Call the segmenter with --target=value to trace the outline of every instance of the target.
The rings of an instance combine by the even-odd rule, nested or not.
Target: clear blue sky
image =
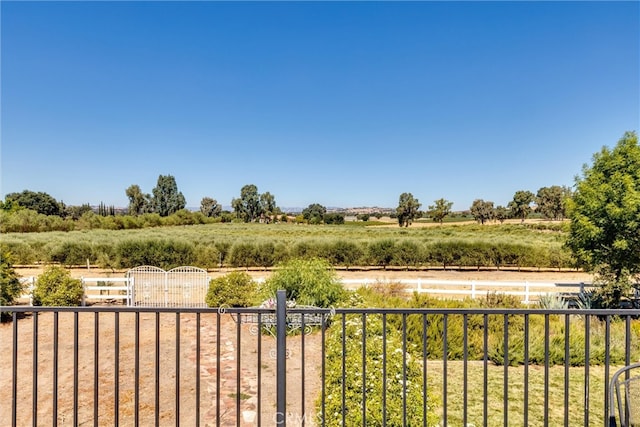
[[[312,203],[341,207],[370,206],[397,207],[399,194],[409,191],[426,207],[439,197],[452,201],[456,210],[467,209],[477,197],[505,205],[517,190],[536,191],[543,186],[573,185],[575,176],[602,146],[613,146],[626,130],[640,130],[640,2],[42,2],[15,2],[1,1],[1,195],[24,190],[43,191],[68,204],[99,203],[127,206],[125,189],[134,183],[150,194],[159,175],[173,175],[189,206],[198,207],[203,196],[213,197],[226,207],[245,184],[256,184],[260,193],[270,191],[280,207],[305,207]]]

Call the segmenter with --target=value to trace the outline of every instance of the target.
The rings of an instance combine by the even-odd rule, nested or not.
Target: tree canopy
[[[495,217],[494,206],[493,202],[489,201],[485,201],[482,199],[477,199],[471,204],[470,211],[475,220],[481,224],[485,225],[484,224]]]
[[[453,202],[451,202],[443,198],[434,201],[434,205],[429,205],[429,213],[432,218],[434,222],[438,222],[442,224],[445,217],[447,217],[451,212],[451,207],[453,206]]]
[[[571,196],[571,190],[568,188],[555,185],[550,187],[543,187],[538,190],[535,201],[536,201],[537,207],[536,211],[541,213],[546,218],[554,220],[559,220],[564,218],[566,213],[565,211],[566,199]]]
[[[417,199],[410,193],[402,193],[399,198],[399,204],[396,210],[399,227],[403,227],[401,226],[408,227],[413,221],[413,220],[419,216],[419,209],[421,205]]]
[[[531,205],[535,199],[535,196],[532,192],[524,190],[520,190],[515,193],[512,201],[509,202],[508,206],[514,218],[520,218],[523,223],[531,211]]]
[[[311,204],[301,212],[305,221],[310,224],[320,224],[324,223],[325,216],[327,212],[327,208],[317,203]]]
[[[592,166],[584,165],[581,176],[576,178],[575,192],[568,204],[571,221],[569,237],[567,243],[580,263],[589,270],[597,272],[597,278],[603,285],[603,290],[609,303],[615,305],[629,288],[632,280],[637,279],[640,274],[640,149],[636,132],[626,132],[613,149],[605,147],[593,156]]]
[[[153,204],[154,212],[159,214],[161,217],[165,217],[185,208],[186,204],[185,198],[181,192],[179,192],[175,179],[172,175],[159,175],[156,187],[152,190],[153,196]]]
[[[64,212],[63,205],[50,195],[44,192],[36,192],[28,190],[25,190],[20,193],[10,193],[6,195],[5,199],[7,203],[13,204],[17,204],[22,207],[35,211],[40,214],[49,215],[63,216]]]

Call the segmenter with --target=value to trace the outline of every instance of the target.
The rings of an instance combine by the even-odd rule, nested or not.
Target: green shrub
[[[93,261],[93,251],[90,244],[83,242],[66,242],[61,245],[54,247],[50,255],[50,261],[68,266],[81,265],[85,264],[88,260]]]
[[[247,307],[256,304],[257,290],[257,286],[255,282],[246,272],[232,272],[220,277],[211,279],[205,301],[209,307],[219,307],[225,305],[233,307]]]
[[[398,330],[388,327],[386,333],[386,341],[383,341],[383,330],[381,317],[368,315],[364,324],[361,315],[347,315],[343,336],[342,322],[336,322],[328,329],[326,342],[325,411],[323,415],[321,400],[317,401],[317,413],[324,419],[326,426],[342,426],[343,413],[347,426],[356,426],[363,425],[363,385],[366,393],[366,416],[367,424],[396,426],[403,425],[403,417],[406,417],[406,425],[418,425],[437,426],[439,419],[432,406],[435,400],[429,392],[424,397],[422,370],[420,358],[408,353],[405,355]],[[363,362],[363,336],[366,336],[365,360]],[[383,344],[386,344],[386,360],[383,356]],[[422,402],[427,403],[425,415]],[[406,414],[403,410],[403,403],[406,405]],[[366,375],[361,369],[366,366]],[[344,407],[342,396],[344,388]],[[343,372],[346,379],[343,384]],[[343,357],[343,342],[345,347]],[[406,402],[402,402],[405,395]],[[386,371],[386,377],[382,374]]]
[[[15,301],[21,294],[23,290],[23,286],[20,282],[18,274],[14,270],[9,254],[5,253],[0,253],[0,306],[14,305]],[[0,320],[4,319],[4,313],[0,313]]]
[[[298,304],[325,307],[335,306],[345,295],[343,287],[334,271],[326,260],[315,258],[313,259],[294,259],[281,264],[265,282],[261,292],[263,298],[267,299],[275,296],[277,290],[286,290],[287,300],[295,300]]]
[[[118,244],[115,251],[118,267],[123,268],[131,268],[143,265],[150,265],[159,267],[166,270],[180,266],[188,265],[192,265],[195,258],[194,251],[194,247],[192,243],[179,240],[134,240],[124,241]]]
[[[38,276],[33,293],[33,303],[37,306],[76,306],[81,304],[84,293],[83,285],[80,279],[75,279],[71,277],[69,272],[63,268],[58,266],[51,266],[46,268],[42,274]]]

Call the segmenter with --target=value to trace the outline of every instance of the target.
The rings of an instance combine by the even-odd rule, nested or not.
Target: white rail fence
[[[562,294],[577,294],[592,286],[590,284],[580,283],[562,283],[527,281],[490,281],[468,280],[443,280],[418,278],[418,279],[381,280],[371,279],[346,279],[341,281],[347,288],[354,288],[360,286],[383,286],[398,283],[403,286],[406,292],[426,293],[451,298],[459,298],[470,297],[474,299],[480,297],[485,296],[490,292],[523,297],[522,302],[527,304],[538,300],[540,296],[557,293]]]
[[[448,298],[477,298],[485,296],[490,292],[522,297],[522,302],[526,304],[537,301],[540,296],[551,294],[577,294],[592,287],[587,283],[562,283],[527,281],[490,281],[468,280],[404,279],[396,279],[392,280],[363,278],[365,279],[341,279],[341,283],[348,289],[355,289],[362,286],[389,286],[395,284],[401,284],[405,292],[425,293]],[[81,278],[85,292],[83,303],[101,301],[120,302],[128,306],[142,304],[138,299],[144,295],[145,283],[141,284],[142,288],[136,291],[135,276],[122,278]],[[27,285],[27,292],[20,297],[20,302],[32,305],[32,292],[36,281],[36,277],[24,277],[20,280]],[[196,302],[203,304],[206,292],[194,292],[190,299],[194,298],[200,300]],[[254,278],[257,283],[264,282],[265,278]]]

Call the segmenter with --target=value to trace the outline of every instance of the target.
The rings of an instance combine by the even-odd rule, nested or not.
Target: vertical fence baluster
[[[176,427],[179,427],[180,423],[180,340],[181,318],[180,313],[181,312],[177,311],[175,321],[175,348],[175,368],[176,372],[175,377],[175,419]]]
[[[483,316],[483,378],[483,413],[484,427],[488,427],[488,387],[487,389],[488,381],[488,333],[489,327],[488,318],[488,314],[485,313]]]
[[[422,363],[423,367],[422,372],[422,396],[423,398],[422,403],[423,427],[427,427],[427,415],[428,411],[427,398],[427,318],[425,312],[422,315]]]
[[[196,427],[200,427],[200,397],[201,389],[200,391],[201,369],[200,361],[201,353],[201,312],[197,311],[196,316],[196,367],[195,369],[196,373],[195,382],[196,380],[195,389],[195,417]],[[258,380],[258,384],[260,383]]]
[[[117,426],[119,425],[119,360],[119,349],[120,345],[119,340],[119,313],[117,310],[114,314],[114,320],[115,324],[114,329],[114,393],[114,425]]]
[[[448,326],[448,316],[445,312],[443,315],[443,361],[442,367],[443,377],[442,381],[443,385],[443,425],[446,426],[448,425],[447,407],[448,397],[448,393],[447,389],[448,383],[447,379],[448,375],[447,367],[448,351],[448,338],[447,334]]]
[[[140,369],[140,312],[136,310],[135,314],[134,337],[135,346],[134,351],[134,376],[135,380],[134,387],[134,424],[136,427],[139,426],[139,407],[140,409],[139,401],[140,389],[139,391]]]
[[[466,426],[468,423],[468,330],[467,332],[468,324],[468,316],[465,312],[463,315],[463,426]]]
[[[221,325],[221,313],[219,309],[216,314],[216,426],[220,426],[221,416],[220,408],[221,398],[220,394],[221,392],[220,382],[221,382]]]
[[[53,393],[53,413],[52,426],[57,427],[58,423],[58,352],[59,348],[58,337],[58,322],[59,318],[56,310],[53,315],[53,341]]]
[[[35,312],[33,315],[33,342],[32,346],[33,350],[33,365],[32,401],[32,412],[33,426],[38,426],[38,410],[37,412],[38,404],[38,325],[39,313]]]
[[[570,348],[569,344],[570,332],[569,315],[565,314],[565,336],[564,375],[564,423],[565,427],[569,427],[569,383],[570,369],[569,371],[570,363]]]
[[[155,362],[154,360],[155,367],[155,388],[154,392],[155,396],[155,424],[157,427],[160,423],[160,312],[155,312]]]
[[[408,399],[407,390],[407,314],[403,312],[402,319],[402,364],[403,394],[402,398],[403,406],[403,426],[406,427],[407,425],[407,397]]]
[[[543,401],[544,411],[544,417],[543,422],[545,427],[549,425],[549,359],[550,337],[549,314],[544,314],[544,346],[545,350],[544,365],[544,397]]]
[[[529,395],[529,314],[525,312],[524,319],[524,392],[523,397],[524,401],[523,406],[523,425],[528,427],[529,423],[528,417]]]
[[[585,371],[584,394],[584,425],[589,427],[589,421],[590,399],[589,397],[590,381],[590,317],[589,313],[584,315],[585,327]]]
[[[504,369],[503,374],[503,414],[504,426],[507,427],[508,425],[508,369],[510,361],[509,360],[509,321],[508,314],[504,314],[503,317],[503,342],[504,340],[503,349],[504,354],[503,359],[503,365]]]
[[[262,313],[258,313],[257,317],[258,321],[257,346],[257,355],[258,353],[257,362],[257,383],[258,385],[262,384]],[[261,415],[262,387],[258,386],[257,395],[257,425],[261,425]]]
[[[93,406],[93,421],[94,427],[98,427],[99,423],[99,316],[100,312],[97,310],[94,314],[94,346],[93,350],[94,356],[94,383]]]
[[[286,426],[286,334],[287,330],[286,319],[286,292],[283,290],[278,290],[276,294],[277,328],[277,421],[277,425]]]
[[[18,365],[18,321],[17,312],[14,311],[12,315],[12,337],[13,341],[12,348],[12,418],[12,427],[17,427],[17,414],[18,402],[17,397]]]
[[[610,325],[611,319],[610,315],[606,315],[605,320],[605,369],[604,378],[605,388],[604,392],[605,412],[605,420],[606,420],[611,411],[615,409],[609,407],[609,392],[610,364]]]
[[[342,340],[342,361],[341,365],[342,369],[342,380],[341,385],[342,391],[341,396],[342,412],[341,410],[342,422],[342,426],[346,425],[346,314],[343,314],[342,319],[342,332],[341,336]]]
[[[361,316],[362,324],[362,350],[361,354],[362,360],[362,416],[363,422],[366,422],[366,412],[367,408],[366,399],[366,340],[366,314],[362,312],[362,318]]]
[[[303,312],[301,315],[301,379],[301,422],[303,427],[306,423],[305,410],[305,326],[305,315]]]
[[[236,324],[236,354],[235,358],[236,362],[236,391],[235,395],[236,411],[236,425],[239,427],[241,424],[241,396],[242,392],[241,381],[241,323],[239,320]]]
[[[73,425],[77,426],[79,424],[78,415],[78,398],[79,376],[79,321],[79,315],[78,311],[74,311],[73,316]]]
[[[383,312],[382,323],[382,351],[383,353],[382,358],[383,366],[382,364],[383,372],[382,399],[382,422],[383,426],[386,426],[387,412],[386,406],[387,402],[387,314]]]

